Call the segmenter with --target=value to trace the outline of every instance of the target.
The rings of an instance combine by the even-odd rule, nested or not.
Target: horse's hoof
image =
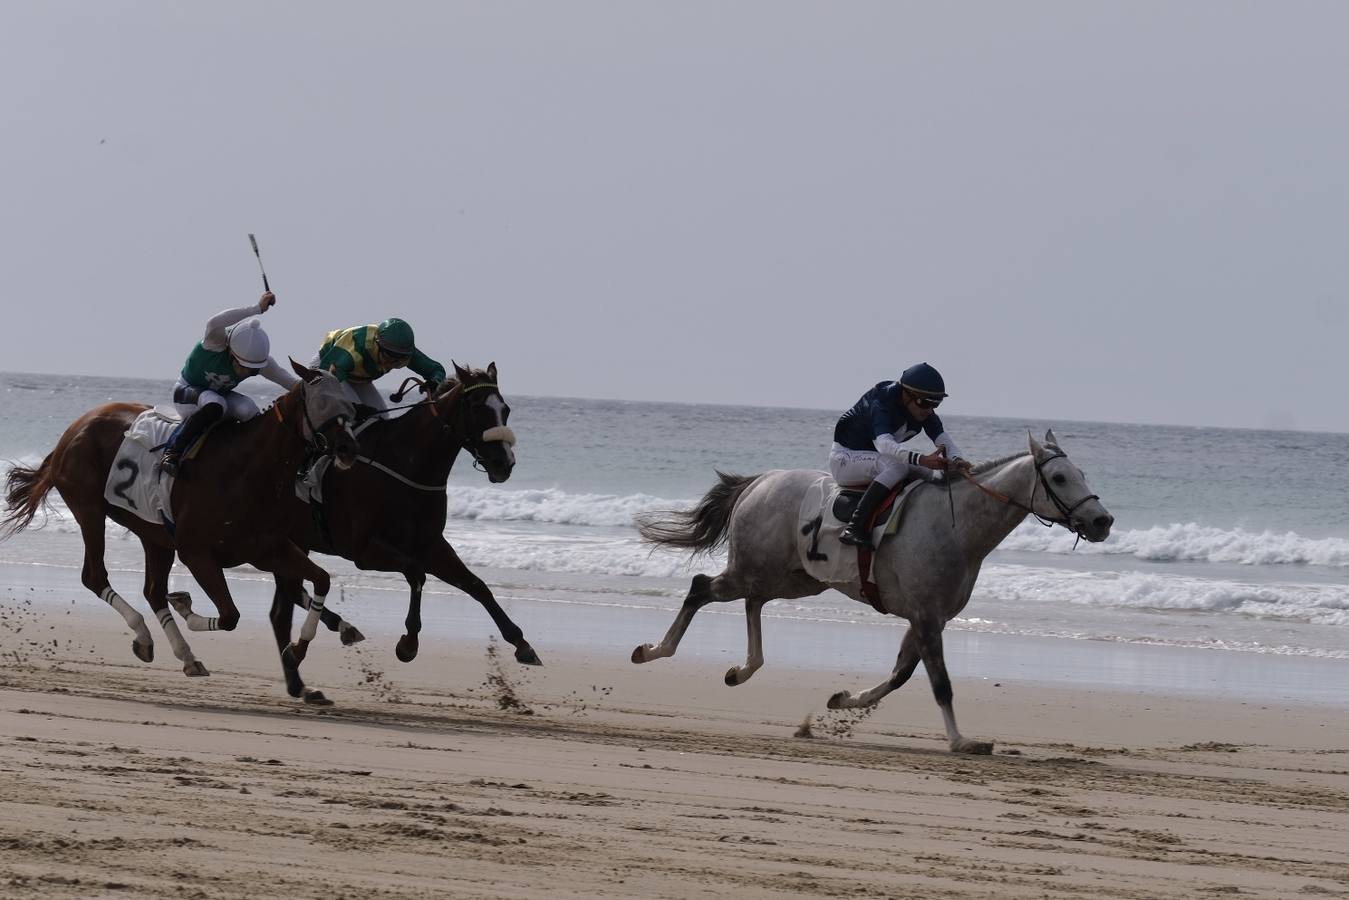
[[[418,638],[405,635],[399,638],[395,650],[396,656],[401,662],[408,663],[414,660],[418,653],[419,647]]]
[[[649,645],[638,645],[631,654],[631,661],[635,664],[641,664],[648,661],[647,653]]]
[[[166,599],[170,605],[178,614],[181,618],[187,618],[192,612],[192,608],[190,594],[184,591],[175,591],[167,594]]]
[[[832,709],[840,709],[845,708],[845,704],[851,697],[850,692],[846,691],[839,691],[832,695],[827,702],[827,708]]]
[[[538,666],[543,666],[542,662],[533,648],[527,643],[515,649],[515,657],[518,662],[525,665]]]
[[[980,741],[965,739],[951,748],[953,752],[961,753],[971,755],[991,755],[993,751],[994,742]]]
[[[365,636],[354,626],[348,624],[340,627],[339,634],[340,640],[343,645],[347,646],[361,642],[365,640]]]
[[[209,672],[201,662],[197,660],[191,660],[183,664],[184,674],[190,677],[204,677],[209,676]]]
[[[289,696],[293,698],[299,698],[304,694],[305,690],[304,684],[297,671],[293,667],[285,670],[286,689]]]
[[[741,683],[738,676],[739,667],[731,667],[726,673],[724,677],[725,684],[728,686],[737,686]]]
[[[153,661],[154,655],[154,648],[153,643],[140,644],[140,643],[133,641],[132,647],[133,653],[140,660],[148,663]]]
[[[304,691],[303,699],[305,704],[309,705],[324,706],[331,706],[335,703],[330,700],[319,690]]]

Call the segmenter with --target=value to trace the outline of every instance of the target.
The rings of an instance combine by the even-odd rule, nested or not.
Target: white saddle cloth
[[[832,512],[835,499],[842,490],[832,477],[823,475],[806,490],[800,508],[796,535],[799,558],[809,575],[826,584],[860,588],[858,548],[843,544],[838,537],[848,523],[836,519]],[[916,486],[925,482],[917,480],[905,486],[883,521],[872,531],[872,544],[878,547],[886,536],[896,534],[906,507],[906,501]]]
[[[113,506],[130,512],[148,522],[159,524],[172,522],[171,498],[174,478],[166,473],[161,474],[158,465],[163,446],[181,421],[176,412],[168,408],[156,407],[139,415],[127,431],[115,457],[105,488],[105,500]]]

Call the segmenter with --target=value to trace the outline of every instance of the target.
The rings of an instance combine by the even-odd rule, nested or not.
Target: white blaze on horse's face
[[[1030,451],[1042,479],[1035,493],[1034,510],[1046,519],[1063,519],[1066,512],[1069,528],[1090,542],[1100,542],[1108,537],[1114,520],[1088,485],[1084,475],[1061,449],[1053,432],[1048,430],[1043,445],[1028,435]]]
[[[493,414],[495,425],[485,431],[482,436],[482,442],[502,441],[508,466],[513,467],[515,463],[513,449],[516,439],[510,428],[505,425],[505,402],[498,394],[494,394],[487,399],[485,405]]]

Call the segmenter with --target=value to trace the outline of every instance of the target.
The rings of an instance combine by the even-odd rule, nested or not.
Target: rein
[[[426,492],[439,492],[446,490],[448,482],[433,485],[416,482],[394,469],[369,457],[358,455],[356,460],[384,473],[395,480],[413,489]],[[367,422],[386,413],[401,409],[409,409],[421,406],[429,406],[433,415],[439,418],[440,414],[435,405],[435,398],[427,397],[414,403],[391,407],[373,412],[366,420]],[[479,471],[486,471],[476,447],[467,441],[460,441],[461,447],[468,450],[473,459],[473,467]],[[409,382],[425,383],[409,375],[400,386],[399,390],[390,396],[391,400],[401,399],[407,392]],[[496,389],[498,385],[492,382],[486,382],[460,388],[460,396],[479,389]],[[443,425],[446,431],[451,431],[450,425]]]

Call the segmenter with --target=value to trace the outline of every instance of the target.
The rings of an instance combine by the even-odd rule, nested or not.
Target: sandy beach
[[[992,757],[952,756],[923,673],[869,715],[825,714],[822,703],[835,688],[867,686],[883,674],[872,661],[838,673],[770,664],[745,686],[725,688],[718,663],[695,653],[637,668],[618,653],[555,651],[538,635],[545,668],[522,668],[494,642],[436,636],[411,665],[394,660],[391,629],[368,629],[368,641],[347,648],[325,631],[305,665],[306,677],[337,701],[331,708],[300,705],[284,696],[266,619],[252,612],[238,633],[191,636],[212,677],[186,679],[160,639],[153,664],[134,661],[122,623],[60,574],[46,587],[0,588],[0,771],[0,895],[8,897],[667,897],[730,896],[1191,897],[1209,894],[1349,897],[1349,719],[1343,706],[1113,691],[956,675],[957,712],[966,735],[997,741]],[[1235,653],[1251,666],[1278,666],[1279,660]],[[813,738],[793,736],[808,719]]]

